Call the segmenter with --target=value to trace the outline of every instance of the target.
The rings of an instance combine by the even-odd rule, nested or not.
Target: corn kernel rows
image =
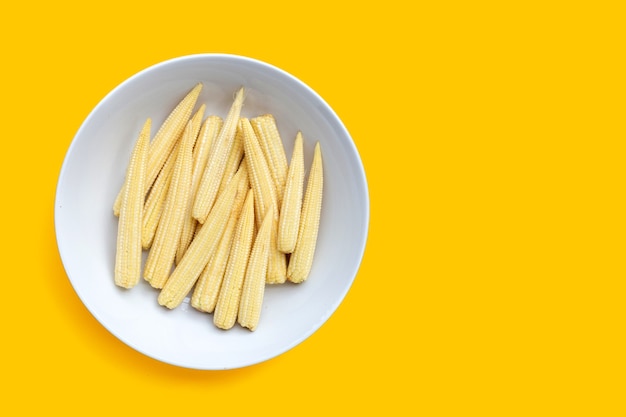
[[[200,82],[176,105],[150,143],[150,118],[145,124],[134,148],[124,183],[114,204],[114,214],[119,216],[115,277],[115,284],[130,289],[141,280],[141,248],[149,250],[142,277],[159,291],[158,303],[170,309],[178,307],[193,288],[190,304],[196,309],[213,314],[214,325],[223,329],[233,328],[235,322],[254,331],[259,322],[266,284],[301,283],[307,279],[313,262],[321,211],[323,174],[320,144],[316,144],[306,189],[304,183],[303,138],[301,132],[296,135],[291,160],[288,164],[274,116],[267,114],[248,119],[240,116],[244,100],[244,87],[238,90],[226,118],[210,115],[203,120],[206,108],[204,104],[191,116],[202,88]]]

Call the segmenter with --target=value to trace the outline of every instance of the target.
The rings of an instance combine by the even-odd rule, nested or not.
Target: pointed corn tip
[[[144,123],[141,133],[145,135],[146,131],[149,133],[151,129],[152,120],[148,117]]]
[[[187,95],[188,98],[195,97],[194,101],[196,100],[199,95],[203,87],[203,84],[201,83],[197,83],[189,92]]]
[[[139,139],[143,138],[144,137],[148,144],[148,148],[150,145],[151,128],[152,122],[151,118],[147,118],[140,132]]]
[[[236,92],[235,99],[236,102],[243,102],[244,98],[245,90],[244,86],[241,86],[239,90]]]
[[[192,88],[188,94],[189,97],[198,97],[203,87],[203,83],[199,82]]]

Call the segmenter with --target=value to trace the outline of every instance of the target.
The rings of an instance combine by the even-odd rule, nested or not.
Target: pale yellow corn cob
[[[120,213],[121,204],[123,196],[124,190],[124,184],[122,184],[122,186],[119,191],[114,202],[113,208],[113,212],[114,216],[119,217]]]
[[[202,104],[196,112],[191,118],[193,137],[194,135],[194,147],[195,149],[195,144],[199,136],[199,132],[203,124],[204,114],[206,109],[206,105]]]
[[[163,210],[169,189],[180,144],[178,142],[172,151],[165,164],[151,188],[144,206],[142,226],[142,245],[143,249],[148,249],[151,247]]]
[[[269,256],[272,220],[272,213],[268,213],[263,221],[255,239],[247,266],[238,313],[238,322],[241,326],[246,327],[253,331],[255,330],[259,322],[264,295],[265,285]]]
[[[158,303],[172,309],[180,305],[195,283],[210,259],[214,254],[228,222],[229,217],[238,188],[241,172],[238,172],[233,178],[226,190],[217,200],[213,209],[193,240],[180,262],[176,267],[159,294]]]
[[[195,286],[191,301],[191,305],[198,310],[210,313],[214,311],[217,300],[222,283],[235,230],[246,197],[248,193],[249,183],[247,171],[244,171],[240,179],[236,195],[227,225],[221,238],[217,249],[202,272]],[[245,170],[245,162],[242,167]]]
[[[120,213],[120,212],[122,197],[124,191],[123,188],[123,184],[118,193],[114,202],[113,208],[113,212],[114,216],[119,217]]]
[[[221,117],[214,115],[209,115],[205,120],[198,135],[198,137],[193,153],[193,165],[194,181],[196,188],[197,188],[206,164],[211,146],[222,128],[223,122]]]
[[[258,227],[268,212],[272,212],[273,216],[271,238],[271,242],[268,271],[266,278],[266,282],[271,284],[284,283],[286,279],[286,256],[278,250],[277,244],[278,236],[278,225],[279,215],[275,187],[270,174],[266,159],[263,154],[255,134],[248,119],[242,118],[240,121],[241,127],[244,134],[244,157],[247,162],[251,186],[254,191],[256,220]]]
[[[243,133],[238,122],[234,141],[232,145],[222,178],[217,194],[219,196],[226,187],[232,177],[238,169],[243,157],[244,150],[243,149]]]
[[[201,223],[204,223],[214,203],[221,180],[223,176],[224,170],[235,135],[238,121],[243,103],[244,90],[243,86],[236,94],[234,101],[223,124],[221,131],[211,147],[208,158],[195,199],[192,213],[193,217]]]
[[[281,284],[285,282],[287,278],[287,258],[285,254],[279,250],[277,245],[278,235],[278,219],[273,215],[272,226],[272,230],[270,240],[270,248],[268,272],[266,276],[266,283],[271,284]]]
[[[172,150],[177,140],[182,133],[190,117],[198,97],[202,88],[202,84],[198,83],[181,101],[168,116],[154,137],[150,145],[147,174],[147,178],[144,187],[144,197],[148,192]],[[114,213],[119,213],[119,201],[120,197],[119,193],[114,206]]]
[[[268,166],[257,138],[248,118],[240,118],[240,127],[244,135],[244,156],[247,163],[250,180],[251,185],[254,191],[255,201],[255,212],[257,225],[259,226],[268,211],[273,210],[277,208],[276,190]]]
[[[195,204],[195,197],[197,196],[200,183],[207,161],[205,160],[200,169],[199,174],[198,182],[196,186],[193,198]],[[215,136],[211,142],[211,145],[208,150],[209,152],[219,133],[223,127],[223,123],[222,119],[217,116],[214,116],[219,118],[219,127],[216,128]],[[217,194],[216,199],[223,192],[227,185],[228,185],[229,181],[221,181],[220,188]],[[198,230],[202,227],[202,223],[198,222],[194,217],[195,225],[195,233],[197,234]],[[232,151],[226,166],[225,171],[228,170],[230,159]],[[233,175],[239,168],[239,164],[238,162],[233,172]],[[235,136],[235,141],[232,146],[234,146],[237,140],[237,136]],[[192,207],[192,219],[193,217],[193,205]],[[232,176],[229,176],[229,180],[233,177]],[[206,157],[208,161],[208,152]]]
[[[214,324],[218,327],[224,329],[230,329],[234,324],[237,318],[238,311],[242,288],[253,239],[255,223],[254,214],[254,206],[253,191],[249,189],[235,232],[223,280],[214,313]]]
[[[151,119],[147,119],[135,144],[127,170],[124,186],[124,191],[120,208],[120,215],[118,227],[114,280],[116,285],[126,288],[133,288],[138,282],[141,275],[141,258],[142,254],[141,243],[141,231],[143,204],[143,189],[146,175],[151,123]]]
[[[192,147],[195,140],[192,121],[189,121],[185,129],[178,153],[164,209],[146,263],[144,271],[144,278],[155,288],[162,288],[169,276],[174,261],[182,227],[186,206],[190,197],[192,161]]]
[[[150,190],[144,208],[144,222],[142,234],[142,245],[144,249],[150,249],[158,224],[162,214],[171,180],[180,142],[183,132],[180,136]],[[202,119],[206,106],[203,104],[191,119],[192,130],[192,134],[195,138],[195,142],[199,136],[198,131],[202,124]],[[191,146],[195,148],[195,144]]]
[[[290,281],[296,283],[300,283],[307,279],[312,265],[317,239],[320,217],[323,189],[323,167],[321,151],[319,141],[315,147],[313,160],[304,197],[298,236],[294,252],[291,255],[288,267],[287,276]]]
[[[288,170],[288,164],[283,145],[276,123],[275,118],[270,114],[266,114],[249,120],[258,138],[270,170],[276,188],[278,208],[281,207]]]
[[[179,262],[194,236],[197,222],[193,217],[191,213],[194,199],[202,172],[203,171],[211,144],[218,132],[222,122],[218,116],[209,116],[202,125],[202,128],[199,134],[194,147],[191,187],[191,196],[187,207],[179,244],[176,255],[176,265]]]
[[[151,143],[148,176],[148,184],[146,188],[151,186],[173,148],[177,140],[184,130],[188,122],[203,85],[199,82],[183,99],[170,114],[157,133]],[[193,136],[193,141],[195,141],[195,136]]]
[[[290,253],[294,250],[297,238],[300,220],[304,183],[303,141],[301,132],[298,132],[294,143],[294,147],[288,172],[284,195],[280,212],[278,234],[278,248],[281,252]]]

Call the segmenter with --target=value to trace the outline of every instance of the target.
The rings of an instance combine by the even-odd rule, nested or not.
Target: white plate
[[[90,114],[79,129],[66,155],[57,186],[55,206],[55,226],[59,251],[67,274],[78,296],[97,320],[119,339],[143,354],[170,364],[197,369],[227,369],[252,365],[279,355],[306,339],[326,321],[342,302],[356,275],[364,252],[369,223],[369,198],[364,170],[352,139],[340,120],[322,98],[296,78],[273,66],[251,59],[232,55],[204,54],[183,57],[160,63],[133,76],[109,93]],[[308,280],[300,285],[287,284],[267,287],[260,323],[255,333],[237,326],[227,331],[219,330],[212,324],[212,315],[197,312],[186,302],[175,310],[168,310],[157,303],[158,292],[142,280],[134,289],[126,290],[114,286],[113,273],[118,219],[112,215],[112,205],[121,184],[132,146],[146,117],[153,119],[153,134],[172,108],[198,81],[204,84],[198,103],[207,103],[207,114],[225,116],[237,87],[246,86],[247,93],[242,115],[248,117],[271,112],[275,117],[290,160],[296,130],[302,130],[305,141],[305,162],[308,171],[315,141],[320,140],[323,154],[325,183],[318,243],[312,270]]]

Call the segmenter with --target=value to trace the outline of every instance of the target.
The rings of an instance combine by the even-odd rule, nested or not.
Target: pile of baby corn
[[[149,250],[143,273],[144,279],[159,290],[158,303],[172,310],[180,305],[193,288],[190,304],[196,309],[213,314],[214,325],[223,329],[231,329],[236,322],[254,331],[259,322],[266,284],[301,283],[306,279],[311,269],[317,238],[322,200],[323,172],[320,145],[316,143],[305,191],[304,179],[303,137],[300,132],[296,135],[292,157],[288,164],[274,116],[267,114],[249,119],[240,116],[244,98],[244,87],[238,90],[225,120],[212,114],[204,119],[205,104],[192,115],[202,87],[198,83],[174,109],[150,141],[151,120],[147,119],[134,146],[122,188],[114,204],[114,215],[119,216],[114,279],[117,286],[131,289],[139,282],[142,271],[142,249]]]

